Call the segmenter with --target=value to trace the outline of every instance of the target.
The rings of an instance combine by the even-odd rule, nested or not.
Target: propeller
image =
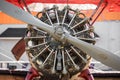
[[[43,30],[49,33],[55,38],[58,40],[62,41],[64,40],[59,38],[63,37],[62,38],[64,37],[65,40],[70,43],[77,47],[88,54],[89,55],[95,59],[106,65],[118,70],[120,70],[120,57],[117,56],[108,51],[105,50],[93,45],[89,44],[78,39],[77,38],[70,35],[68,34],[70,33],[61,33],[64,34],[64,35],[65,36],[61,35],[54,34],[54,29],[50,26],[44,23],[33,16],[27,12],[26,12],[23,10],[10,3],[5,1],[6,0],[2,0],[0,3],[0,10],[9,15],[24,22],[34,25]]]

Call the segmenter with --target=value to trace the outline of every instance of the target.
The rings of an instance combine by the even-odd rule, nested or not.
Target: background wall
[[[106,21],[102,22],[97,22],[94,24],[95,28],[95,30],[100,37],[101,38],[97,41],[96,45],[113,53],[118,53],[116,54],[120,55],[120,21]]]

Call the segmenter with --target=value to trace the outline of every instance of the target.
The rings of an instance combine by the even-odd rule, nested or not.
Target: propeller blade
[[[65,38],[66,38],[68,42],[72,44],[83,51],[84,52],[86,53],[95,59],[108,66],[113,68],[117,70],[120,70],[120,57],[119,57],[116,55],[108,51],[93,45],[89,44],[74,37],[68,34]]]
[[[44,23],[29,13],[14,5],[4,0],[1,0],[0,3],[0,10],[5,13],[17,19],[29,24],[34,25],[47,32],[50,33],[51,30],[52,32],[51,27],[52,26],[47,25],[49,24]]]

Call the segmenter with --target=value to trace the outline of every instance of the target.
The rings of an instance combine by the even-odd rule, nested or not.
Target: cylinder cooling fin
[[[39,71],[43,73],[44,74],[60,76],[58,75],[64,75],[68,74],[73,75],[83,70],[88,63],[89,63],[89,60],[90,56],[89,56],[84,52],[66,41],[67,40],[63,40],[63,42],[60,41],[55,39],[48,33],[34,26],[30,25],[28,25],[28,30],[27,30],[25,39],[26,43],[26,51],[28,55],[31,65]],[[36,15],[37,18],[47,24],[52,26],[55,30],[55,33],[60,34],[64,33],[65,32],[77,38],[86,42],[90,43],[91,45],[95,43],[95,40],[96,36],[93,29],[89,25],[89,20],[85,15],[85,14],[76,9],[76,10],[71,9],[69,6],[64,7],[64,9],[60,10],[59,9],[57,6],[53,6],[52,8],[43,8],[45,9],[41,12],[37,12],[39,13]],[[59,39],[64,39],[64,36]]]

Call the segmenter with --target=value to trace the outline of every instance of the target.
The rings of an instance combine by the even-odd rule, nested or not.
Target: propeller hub
[[[68,33],[68,34],[71,33],[67,30],[66,29],[67,24],[65,27],[65,25],[56,23],[55,25],[54,23],[54,28],[55,32],[54,30],[55,37],[53,36],[56,40],[62,42],[64,45],[66,43],[65,34]]]

